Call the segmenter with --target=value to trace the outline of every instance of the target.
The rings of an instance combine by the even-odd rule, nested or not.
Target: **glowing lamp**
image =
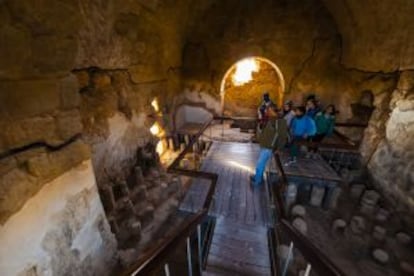
[[[164,152],[165,150],[164,146],[164,143],[160,140],[160,142],[159,140],[156,146],[156,151],[160,157]]]
[[[152,106],[156,112],[159,112],[159,106],[158,102],[156,98],[154,98],[151,103]]]
[[[160,126],[159,127],[158,123],[154,123],[151,127],[150,130],[151,133],[155,136],[159,135],[161,131]]]

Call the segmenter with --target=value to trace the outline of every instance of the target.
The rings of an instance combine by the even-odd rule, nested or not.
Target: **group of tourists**
[[[260,151],[255,173],[251,178],[252,185],[259,186],[263,181],[263,174],[268,161],[272,157],[273,152],[287,150],[289,151],[289,157],[283,166],[289,166],[297,162],[300,144],[304,142],[311,142],[307,149],[306,158],[317,158],[317,144],[321,142],[326,136],[332,135],[335,125],[335,117],[336,111],[335,106],[331,104],[323,108],[315,95],[309,95],[302,105],[296,105],[291,101],[286,101],[281,109],[278,109],[276,105],[272,102],[268,93],[263,94],[263,101],[258,109],[258,116],[259,120],[257,132],[257,139],[260,146]]]

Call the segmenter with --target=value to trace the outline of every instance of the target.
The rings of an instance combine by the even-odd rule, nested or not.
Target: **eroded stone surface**
[[[12,216],[2,225],[0,238],[1,244],[9,246],[0,247],[0,275],[30,275],[35,272],[39,274],[54,275],[108,275],[116,259],[116,242],[105,217],[96,187],[91,161],[86,161],[43,186],[39,192],[28,200],[23,208]]]

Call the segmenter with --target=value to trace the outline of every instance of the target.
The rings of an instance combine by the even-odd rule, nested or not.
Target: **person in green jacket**
[[[288,129],[287,124],[285,119],[278,117],[278,114],[274,107],[269,106],[266,110],[266,116],[269,118],[264,127],[258,134],[258,141],[260,145],[260,151],[258,160],[256,164],[255,174],[250,177],[253,186],[259,186],[263,181],[263,175],[268,161],[272,156],[273,152],[278,150],[283,149],[287,142],[288,138]]]
[[[315,136],[312,137],[312,142],[316,143],[315,145],[309,148],[309,151],[314,157],[318,149],[317,144],[321,142],[326,136],[330,136],[333,134],[335,125],[335,117],[336,111],[335,106],[331,104],[326,107],[324,111],[317,113],[314,119],[315,121],[316,128],[316,132]]]

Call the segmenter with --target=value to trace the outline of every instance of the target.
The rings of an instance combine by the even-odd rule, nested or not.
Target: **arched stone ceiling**
[[[390,71],[414,69],[414,1],[406,0],[322,0],[327,8],[332,14],[342,38],[342,61],[345,66],[370,71]]]

